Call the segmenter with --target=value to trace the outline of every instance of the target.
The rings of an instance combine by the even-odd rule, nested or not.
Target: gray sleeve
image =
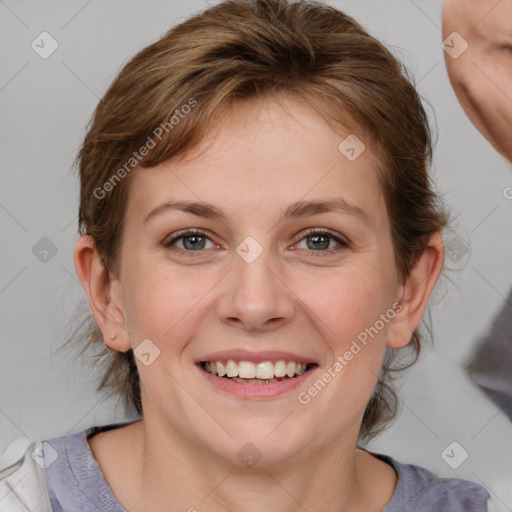
[[[477,347],[467,367],[470,378],[485,391],[494,402],[507,414],[512,418],[512,289],[501,310],[494,319],[490,328],[484,337],[479,340]]]

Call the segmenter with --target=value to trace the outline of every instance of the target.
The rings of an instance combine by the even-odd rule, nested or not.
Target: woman
[[[446,0],[443,5],[443,37],[448,43],[455,37],[464,52],[452,59],[446,51],[445,61],[452,86],[461,105],[472,123],[501,155],[512,163],[512,38],[510,34],[510,21],[512,17],[512,2],[493,2],[489,0]],[[471,377],[512,420],[512,288],[488,330],[479,340],[467,368]],[[502,192],[505,199],[512,200],[512,187],[505,187]]]
[[[430,132],[419,97],[396,59],[350,17],[320,3],[277,0],[227,0],[184,22],[134,57],[123,69],[98,106],[79,155],[81,187],[79,223],[81,235],[74,252],[77,274],[86,292],[97,327],[91,330],[88,346],[107,345],[103,387],[120,394],[141,416],[137,421],[94,428],[42,443],[44,478],[52,510],[167,511],[223,510],[478,511],[488,510],[489,494],[478,484],[456,479],[441,479],[426,470],[357,447],[378,432],[394,415],[397,401],[390,384],[393,355],[408,346],[416,356],[421,342],[416,330],[443,265],[442,229],[447,221],[429,182]]]

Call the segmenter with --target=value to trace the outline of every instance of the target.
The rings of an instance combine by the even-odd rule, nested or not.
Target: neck
[[[247,512],[254,512],[269,509],[276,512],[295,512],[299,510],[321,510],[326,512],[348,510],[352,512],[381,510],[391,497],[396,477],[392,468],[365,453],[356,450],[357,438],[330,446],[319,452],[296,456],[286,462],[248,467],[230,462],[213,453],[207,453],[204,446],[193,445],[189,440],[172,435],[155,425],[147,425],[144,420],[137,423],[132,443],[143,448],[133,453],[134,459],[132,467],[139,468],[134,476],[137,485],[133,487],[130,510],[168,511],[171,503],[174,510],[208,512],[243,510]],[[374,471],[376,462],[385,466],[393,473],[394,480],[391,488],[381,482],[376,487]],[[386,483],[392,482],[388,471]],[[383,492],[375,492],[381,484]]]

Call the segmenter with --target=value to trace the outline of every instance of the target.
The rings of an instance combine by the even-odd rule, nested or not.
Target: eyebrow
[[[279,221],[287,219],[295,219],[317,214],[329,212],[340,212],[361,218],[367,224],[371,225],[372,221],[370,216],[366,211],[359,207],[342,198],[334,198],[336,199],[324,200],[298,201],[289,205],[281,216]],[[145,217],[143,222],[146,223],[152,218],[166,211],[173,210],[181,211],[205,218],[226,220],[226,217],[221,210],[209,203],[205,202],[181,201],[163,203],[155,208]]]

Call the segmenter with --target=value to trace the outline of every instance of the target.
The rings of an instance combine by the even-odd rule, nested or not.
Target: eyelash
[[[304,249],[312,253],[326,253],[329,255],[344,249],[351,247],[350,243],[346,240],[342,238],[335,232],[327,229],[310,228],[303,233],[301,238],[296,243],[300,242],[309,236],[318,235],[325,235],[337,242],[338,246],[330,249],[317,251]],[[191,229],[181,232],[179,232],[170,240],[162,242],[164,247],[173,251],[190,256],[195,256],[195,253],[200,253],[205,251],[205,249],[194,251],[173,247],[173,244],[179,240],[190,236],[199,235],[205,236],[206,238],[210,239],[207,233],[201,230],[195,229]]]

